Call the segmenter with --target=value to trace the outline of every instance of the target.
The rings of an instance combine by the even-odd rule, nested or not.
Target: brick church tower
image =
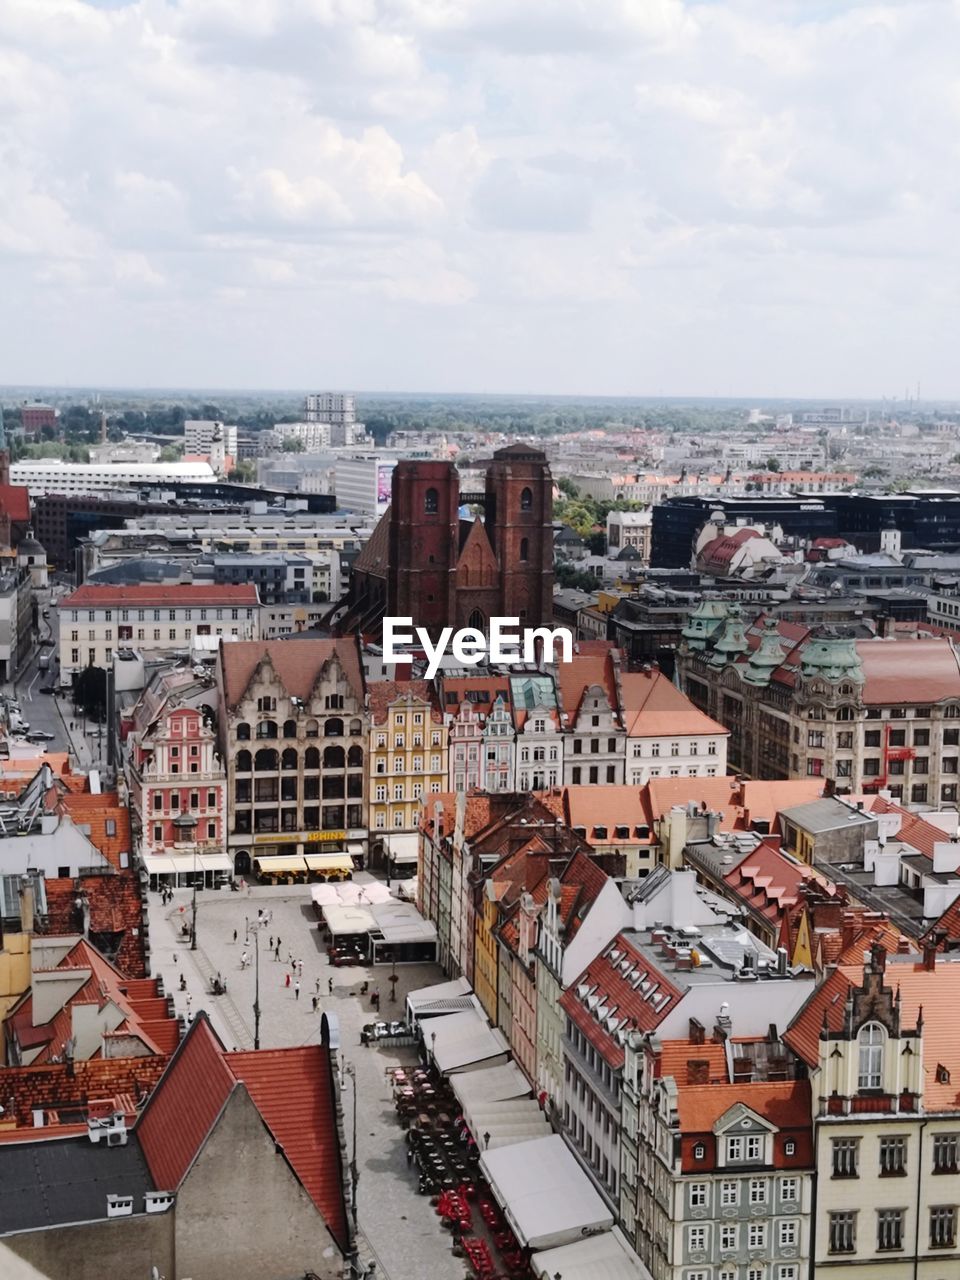
[[[496,451],[486,476],[485,526],[500,570],[498,613],[502,616],[519,617],[522,625],[531,626],[552,623],[553,585],[552,479],[544,453],[525,444],[516,444]]]
[[[459,488],[456,470],[452,462],[402,461],[393,470],[391,507],[385,519],[389,519],[387,586],[387,613],[393,616],[412,616],[415,625],[426,627],[433,633],[454,622],[456,615],[456,571],[460,547]]]

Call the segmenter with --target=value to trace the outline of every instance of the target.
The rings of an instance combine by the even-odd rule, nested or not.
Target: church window
[[[528,511],[532,510],[533,500],[532,490],[528,487],[524,487],[520,496],[520,507],[521,511]]]
[[[437,514],[439,507],[439,496],[436,488],[431,487],[426,490],[424,501],[424,510],[426,514]]]
[[[525,562],[529,560],[529,540],[525,538],[520,539],[519,556],[520,561]]]
[[[474,609],[469,616],[468,626],[481,632],[485,632],[486,626],[486,619],[482,611],[478,609]]]

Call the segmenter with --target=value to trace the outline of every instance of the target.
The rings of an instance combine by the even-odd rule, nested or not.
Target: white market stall
[[[406,998],[407,1022],[412,1026],[419,1025],[422,1019],[428,1019],[468,1009],[480,1009],[479,1003],[468,980],[462,977],[453,980],[433,985],[410,992]]]
[[[474,1008],[432,1019],[423,1030],[425,1046],[430,1057],[442,1075],[505,1063],[509,1058],[509,1044],[499,1029],[491,1028],[483,1015]]]
[[[470,1108],[497,1101],[525,1097],[531,1094],[532,1087],[517,1065],[512,1061],[505,1064],[455,1076],[450,1082],[462,1111],[466,1114]]]
[[[584,1233],[606,1231],[613,1225],[613,1216],[562,1138],[555,1134],[533,1140],[482,1152],[480,1167],[521,1246],[536,1249],[548,1249],[581,1239]]]
[[[534,1254],[531,1259],[531,1265],[537,1280],[552,1280],[558,1274],[565,1280],[650,1280],[650,1273],[626,1242],[618,1228],[568,1244]]]

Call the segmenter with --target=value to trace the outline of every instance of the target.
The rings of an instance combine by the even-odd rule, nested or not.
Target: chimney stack
[[[932,972],[936,969],[937,945],[934,940],[930,939],[924,942],[923,953],[923,966],[925,970]]]

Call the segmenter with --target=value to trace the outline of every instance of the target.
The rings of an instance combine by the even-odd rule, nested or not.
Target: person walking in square
[[[318,997],[315,993],[312,997],[313,1012],[316,1013],[318,1010],[319,1001]]]
[[[269,939],[269,950],[273,950],[274,945],[274,941],[272,936],[270,936]]]
[[[332,977],[328,978],[328,993],[332,995],[333,991],[334,985]]]
[[[298,1002],[300,994],[301,986],[299,979],[294,984],[295,998]]]
[[[319,996],[321,987],[321,977],[318,975],[315,982],[315,989],[318,996]]]
[[[279,962],[280,958],[280,948],[278,943],[274,950],[274,957],[276,962]]]
[[[285,974],[285,987],[289,989],[291,982],[291,976],[289,972]]]
[[[237,929],[234,929],[233,934],[233,943],[236,944],[238,939],[238,933]]]

